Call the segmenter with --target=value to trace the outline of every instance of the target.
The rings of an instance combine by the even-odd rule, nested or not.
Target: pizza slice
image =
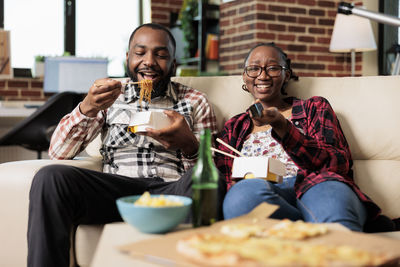
[[[273,236],[282,239],[301,240],[312,237],[325,234],[328,232],[328,227],[324,224],[320,224],[308,223],[301,221],[295,221],[295,222],[285,219],[280,222],[276,224],[268,229],[266,227],[256,224],[242,223],[230,224],[226,224],[221,227],[220,232],[228,236],[236,238],[257,237]]]
[[[282,221],[265,231],[266,236],[272,236],[280,238],[285,239],[301,240],[325,234],[328,232],[328,228],[325,224],[309,223],[304,222],[299,220],[294,222],[287,219],[282,220]]]
[[[313,244],[305,241],[289,240],[285,240],[273,237],[256,238],[258,237],[236,238],[220,234],[194,234],[178,241],[177,246],[177,251],[181,254],[203,266],[286,266],[379,266],[387,261],[387,255],[380,253],[373,253],[345,245],[336,246],[319,244]]]
[[[266,230],[264,226],[253,224],[238,223],[236,224],[226,224],[221,227],[220,232],[225,235],[235,238],[244,238],[256,236],[257,237],[263,236]]]

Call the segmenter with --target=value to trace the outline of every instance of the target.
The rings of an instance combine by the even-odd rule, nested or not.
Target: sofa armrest
[[[26,238],[27,230],[29,199],[29,192],[32,179],[39,169],[45,166],[53,164],[65,164],[100,171],[102,170],[102,163],[100,158],[86,158],[85,159],[63,160],[29,160],[9,162],[0,164],[0,212],[2,219],[0,230],[0,235],[2,240],[7,240],[7,242],[1,242],[0,247],[0,266],[26,266],[27,246],[27,240]]]

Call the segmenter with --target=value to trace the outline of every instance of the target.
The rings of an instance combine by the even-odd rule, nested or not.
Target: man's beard
[[[173,68],[171,68],[167,76],[159,81],[157,84],[153,84],[153,90],[151,96],[151,98],[153,98],[164,95],[167,90],[169,84],[172,76],[173,76]],[[127,69],[127,74],[133,82],[138,82],[137,73],[138,73],[136,70],[136,75],[133,74],[128,67]],[[140,89],[138,85],[136,83],[135,85],[135,89],[138,94],[139,94]],[[161,78],[163,74],[164,73],[161,73]],[[129,60],[128,62],[128,66],[129,66]]]

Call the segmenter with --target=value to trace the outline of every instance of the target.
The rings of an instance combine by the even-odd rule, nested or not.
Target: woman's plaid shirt
[[[286,101],[292,104],[292,112],[291,123],[288,123],[289,127],[288,133],[281,140],[272,130],[272,136],[280,143],[291,158],[299,168],[295,185],[295,189],[298,199],[314,185],[325,181],[332,180],[339,181],[348,184],[358,196],[366,205],[369,212],[370,218],[376,217],[380,211],[379,207],[370,200],[358,187],[353,180],[352,159],[348,144],[343,133],[338,120],[332,108],[327,100],[321,97],[313,97],[307,100],[302,100],[294,98],[287,98]],[[235,116],[226,123],[220,137],[224,141],[233,147],[240,151],[246,137],[251,133],[252,123],[249,115],[247,112]],[[216,153],[216,164],[227,180],[228,187],[232,186],[231,173],[233,159]],[[218,149],[234,154],[222,145],[219,145]]]
[[[132,133],[127,131],[131,113],[141,111],[139,96],[133,86],[128,85],[125,90],[109,109],[98,113],[97,117],[87,117],[81,113],[78,106],[61,120],[52,137],[49,153],[51,159],[70,159],[79,154],[101,131],[102,139],[102,146],[100,150],[103,157],[103,172],[135,177],[159,177],[167,181],[171,181],[179,179],[187,169],[194,165],[194,160],[185,159],[180,151],[167,150],[157,141],[149,137]],[[194,134],[199,138],[201,129],[210,128],[213,134],[217,132],[216,123],[216,118],[211,106],[203,93],[178,83],[170,82],[165,95],[152,99],[150,104],[143,101],[142,108],[149,111],[174,110],[183,115]]]

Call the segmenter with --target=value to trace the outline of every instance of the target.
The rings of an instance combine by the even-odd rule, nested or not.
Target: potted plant
[[[44,74],[44,66],[45,56],[41,55],[37,55],[36,57],[35,55],[34,73],[34,77],[39,78],[43,78]]]
[[[35,62],[33,72],[33,77],[39,78],[43,78],[44,76],[44,65],[46,56],[42,55],[36,55],[35,58]],[[63,58],[65,56],[71,56],[70,52],[66,51],[62,53]]]
[[[183,37],[185,45],[184,50],[184,57],[187,58],[194,57],[196,53],[197,47],[197,32],[194,26],[194,19],[198,14],[198,0],[184,0],[181,11],[180,10],[179,19],[181,24],[181,28],[183,33]]]

